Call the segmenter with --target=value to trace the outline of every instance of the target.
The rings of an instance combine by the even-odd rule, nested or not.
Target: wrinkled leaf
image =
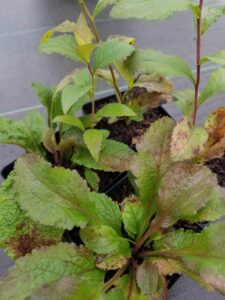
[[[129,242],[124,238],[117,233],[116,231],[109,227],[104,225],[99,225],[101,226],[88,226],[82,229],[80,235],[81,233],[81,238],[86,246],[88,248],[98,254],[116,254],[121,255],[126,257],[130,257],[131,253],[131,250],[129,246]]]
[[[105,67],[107,66],[126,59],[127,57],[131,55],[135,48],[126,42],[114,40],[111,40],[106,42],[102,42],[96,49],[93,55],[93,68],[95,73],[99,68]]]
[[[121,233],[121,226],[122,219],[120,209],[118,203],[114,202],[111,198],[103,194],[93,192],[88,196],[95,205],[98,219],[102,222],[101,223],[110,227],[114,230],[119,234]]]
[[[161,75],[170,76],[183,77],[187,77],[194,83],[195,81],[194,76],[188,65],[181,57],[170,55],[165,54],[161,52],[151,49],[146,50],[136,50],[134,54],[130,57],[129,57],[125,63],[126,67],[134,72],[137,71],[141,71],[145,73],[156,73]]]
[[[98,162],[97,163],[90,154],[88,150],[78,148],[72,158],[72,160],[75,164],[82,165],[88,168],[100,170],[109,171],[123,172],[129,170],[132,161],[134,156],[134,152],[127,145],[111,140],[106,140],[103,149],[100,154]]]
[[[17,260],[16,265],[11,268],[8,273],[4,276],[0,282],[0,286],[1,294],[4,295],[4,299],[25,299],[33,293],[37,289],[45,285],[51,284],[65,277],[74,276],[80,280],[83,279],[98,285],[103,281],[103,273],[99,270],[95,269],[95,258],[88,250],[83,247],[78,248],[75,244],[58,243],[57,245],[49,247],[44,247],[37,251],[35,251],[31,254]]]
[[[60,241],[63,233],[62,230],[55,229],[54,227],[44,226],[34,222],[26,216],[24,212],[20,208],[18,204],[15,200],[15,195],[13,189],[13,174],[11,174],[3,184],[0,190],[0,229],[1,233],[0,238],[0,247],[5,249],[7,253],[10,257],[14,259],[25,255],[29,253],[34,249],[43,246],[48,246],[56,243]]]
[[[223,5],[224,6],[215,7],[211,7],[203,6],[202,15],[201,33],[203,35],[212,25],[218,21],[220,17],[222,17],[225,13],[225,6]]]
[[[30,152],[34,152],[38,153],[43,154],[43,149],[41,143],[42,137],[44,133],[45,128],[45,124],[44,120],[39,111],[32,111],[27,114],[23,119],[19,121],[15,121],[7,119],[1,118],[0,121],[0,144],[14,144],[19,146]]]
[[[104,270],[115,270],[119,269],[125,265],[127,263],[128,259],[129,258],[116,254],[107,254],[105,255],[98,255],[96,259],[96,266],[101,269]]]
[[[220,107],[218,108],[210,114],[209,114],[204,126],[209,136],[209,141],[207,142],[211,145],[216,143],[220,141],[224,137],[225,133],[225,107]]]
[[[171,167],[167,174],[163,177],[159,192],[159,197],[157,201],[158,215],[157,217],[163,221],[161,226],[166,228],[171,226],[181,219],[184,220],[188,220],[196,215],[200,209],[204,207],[213,197],[217,187],[217,182],[216,175],[211,172],[207,167],[199,165],[194,165],[189,162],[180,162]]]
[[[15,189],[16,195],[15,199],[33,220],[45,225],[57,226],[57,228],[72,229],[75,225],[83,227],[91,220],[96,220],[94,213],[94,205],[87,197],[89,191],[85,181],[81,178],[75,170],[71,171],[71,170],[58,167],[52,168],[50,164],[36,155],[31,154],[23,157],[18,160],[15,167]]]
[[[149,1],[141,0],[132,1],[128,0],[118,0],[115,4],[110,14],[114,18],[125,19],[129,18],[133,18],[151,20],[160,20],[165,19],[171,16],[174,12],[186,10],[190,7],[191,2],[186,0],[161,0],[160,2],[156,0],[147,0]]]
[[[196,127],[191,124],[185,116],[182,121],[177,124],[173,131],[171,143],[171,157],[173,161],[180,161],[189,159],[193,157],[199,153],[203,150],[206,144],[208,139],[208,135],[205,129]]]

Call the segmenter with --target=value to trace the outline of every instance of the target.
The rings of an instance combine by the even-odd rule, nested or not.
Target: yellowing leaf
[[[105,255],[98,255],[96,259],[96,265],[99,269],[106,270],[115,270],[119,269],[128,262],[128,258],[117,254],[107,254]]]
[[[77,43],[80,46],[87,44],[91,44],[94,37],[93,34],[90,29],[83,14],[81,13],[79,17],[75,26],[75,35]]]
[[[171,157],[173,161],[180,161],[189,159],[195,156],[203,150],[206,144],[208,139],[208,135],[205,129],[196,127],[191,124],[188,120],[186,116],[181,122],[177,124],[173,131],[171,143]]]
[[[91,56],[93,52],[96,47],[96,45],[90,44],[83,44],[85,45],[81,45],[76,48],[76,51],[78,55],[85,63],[89,63],[90,61]]]

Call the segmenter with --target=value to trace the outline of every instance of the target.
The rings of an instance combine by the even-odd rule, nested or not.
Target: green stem
[[[95,123],[95,115],[96,111],[95,106],[95,85],[94,74],[92,69],[90,63],[88,63],[88,69],[90,73],[92,80],[92,89],[91,93],[92,109],[91,113],[92,115],[92,128],[94,127]]]
[[[95,36],[95,38],[97,43],[100,43],[101,41],[100,35],[95,24],[94,19],[89,10],[84,0],[79,0],[79,2],[84,13],[89,21]],[[113,87],[116,94],[117,99],[119,103],[123,103],[123,98],[121,93],[116,82],[116,78],[112,65],[109,65],[109,69],[112,77]]]

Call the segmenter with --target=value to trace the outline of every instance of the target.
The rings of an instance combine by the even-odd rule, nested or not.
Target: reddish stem
[[[198,107],[199,86],[200,85],[201,75],[201,26],[202,12],[203,4],[204,0],[199,0],[199,11],[200,9],[199,15],[197,19],[197,36],[196,55],[196,69],[197,73],[196,74],[195,93],[194,105],[193,120],[193,124],[195,125],[196,123]]]

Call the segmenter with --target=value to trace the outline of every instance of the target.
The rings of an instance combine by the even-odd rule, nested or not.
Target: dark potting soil
[[[224,156],[220,158],[213,159],[207,162],[206,164],[211,170],[213,172],[217,174],[217,179],[220,186],[225,187],[225,153]]]

